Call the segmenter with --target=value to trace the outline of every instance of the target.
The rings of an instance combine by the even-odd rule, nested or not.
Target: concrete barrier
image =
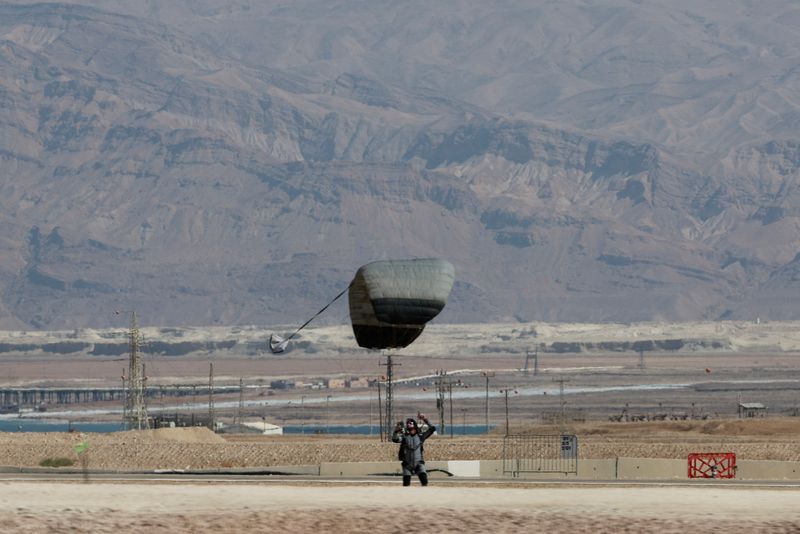
[[[579,459],[577,473],[519,473],[516,478],[523,479],[550,480],[647,480],[688,479],[688,459],[628,458]],[[348,477],[381,475],[398,476],[402,473],[400,462],[382,462],[323,463],[318,466],[282,466],[269,469],[277,471],[312,474],[330,477]],[[462,478],[513,478],[511,474],[503,473],[503,460],[470,460],[464,461],[428,461],[426,465],[431,478],[448,478],[452,476]],[[800,462],[740,460],[737,464],[737,480],[800,480]]]
[[[381,475],[394,476],[402,475],[402,468],[400,462],[396,461],[390,462],[354,462],[346,463],[340,462],[322,463],[319,467],[319,476],[335,477],[340,476],[345,477]],[[453,462],[443,461],[427,461],[426,468],[431,478],[444,477],[450,477],[449,464]]]
[[[737,460],[737,466],[736,479],[747,480],[800,480],[800,462],[757,460]]]
[[[577,464],[577,473],[518,473],[515,478],[526,479],[563,480],[567,479],[582,480],[612,480],[616,478],[616,459],[580,459]],[[480,461],[480,476],[484,478],[492,478],[515,477],[510,473],[503,473],[503,460]]]
[[[343,463],[339,462],[333,463],[321,463],[319,467],[319,472],[320,476],[334,477],[339,476],[347,477],[356,476],[365,476],[381,474],[394,475],[400,475],[402,472],[400,462],[359,462]]]
[[[480,478],[499,478],[504,476],[503,471],[503,460],[480,460]]]
[[[617,478],[617,458],[612,459],[589,459],[579,460],[577,465],[578,469],[577,478],[588,480],[612,480]]]
[[[619,457],[617,467],[617,479],[625,480],[648,479],[688,479],[688,459],[665,459],[643,458],[625,458]]]
[[[477,460],[469,460],[465,461],[447,461],[447,471],[454,476],[459,477],[464,477],[479,478],[481,475],[481,461]]]

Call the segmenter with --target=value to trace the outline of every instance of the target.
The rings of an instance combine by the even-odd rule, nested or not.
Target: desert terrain
[[[377,526],[385,532],[405,532],[411,525],[434,532],[490,531],[495,532],[797,532],[800,527],[797,485],[733,484],[723,481],[703,484],[579,483],[455,480],[432,475],[430,487],[401,488],[399,480],[313,481],[261,475],[242,481],[213,476],[193,480],[167,475],[146,482],[108,478],[108,472],[162,469],[229,470],[337,461],[393,461],[397,446],[366,436],[220,436],[204,428],[176,428],[99,434],[65,433],[0,433],[0,457],[5,465],[34,468],[45,457],[75,457],[74,446],[86,439],[89,474],[84,478],[59,477],[57,473],[34,479],[6,468],[0,480],[0,526],[7,532],[76,531],[109,532],[149,530],[156,532],[372,532]],[[725,448],[744,458],[799,459],[800,419],[775,418],[756,421],[697,421],[666,423],[582,423],[572,428],[581,438],[581,458],[620,456],[685,457],[686,451]],[[473,438],[434,436],[426,446],[427,459],[501,459],[502,437],[496,433]],[[532,427],[525,430],[548,433],[549,427]]]
[[[33,468],[48,458],[72,458],[78,466],[74,447],[85,440],[90,444],[89,469],[112,471],[242,469],[268,469],[275,466],[317,465],[323,462],[391,462],[396,460],[396,444],[381,441],[376,436],[304,435],[264,436],[260,435],[221,435],[204,428],[163,429],[106,433],[0,432],[0,466]],[[749,420],[631,423],[583,423],[570,425],[568,431],[575,433],[579,440],[579,458],[598,459],[620,457],[685,459],[691,452],[716,451],[735,451],[738,459],[800,461],[800,418],[776,418],[757,421]],[[426,460],[499,460],[503,458],[503,436],[498,431],[488,435],[463,437],[433,436],[426,446]],[[556,434],[559,428],[547,425],[533,425],[519,431],[537,434]]]
[[[24,404],[21,414],[2,414],[4,422],[19,423],[18,431],[0,433],[0,465],[6,466],[0,506],[4,530],[24,532],[79,529],[101,532],[148,529],[158,532],[281,531],[367,532],[379,526],[390,533],[406,530],[405,515],[435,531],[662,532],[794,532],[800,529],[796,486],[738,486],[721,482],[705,486],[571,485],[459,482],[433,476],[431,487],[403,489],[396,480],[348,482],[295,482],[262,475],[247,482],[164,480],[154,482],[118,481],[89,476],[88,483],[59,477],[36,480],[14,478],[14,470],[38,470],[44,459],[71,458],[78,467],[75,445],[88,442],[87,466],[90,474],[161,470],[261,470],[335,462],[395,461],[396,447],[379,436],[378,387],[325,387],[325,381],[365,378],[382,381],[387,354],[347,349],[348,329],[327,327],[305,331],[298,348],[284,356],[217,351],[176,356],[143,352],[148,379],[147,413],[194,415],[199,422],[208,412],[209,364],[214,363],[215,385],[214,408],[218,422],[267,421],[286,428],[285,435],[217,434],[201,427],[98,433],[80,431],[81,422],[121,421],[121,401]],[[579,439],[579,459],[622,457],[684,459],[691,451],[734,451],[738,459],[800,461],[799,364],[794,324],[741,323],[703,327],[620,325],[617,329],[575,325],[495,326],[485,328],[436,326],[409,349],[392,355],[395,365],[394,420],[424,411],[443,430],[426,444],[426,460],[495,460],[503,458],[503,436],[508,433],[574,433]],[[37,351],[0,356],[0,390],[118,387],[127,363],[125,356],[60,355]],[[695,339],[676,350],[623,351],[626,343],[641,340]],[[76,432],[29,432],[28,421],[72,421]],[[763,403],[765,417],[739,419],[739,402]],[[445,370],[444,410],[437,409],[437,374]],[[28,344],[33,334],[7,334],[18,342]],[[554,347],[577,347],[575,352],[558,352]]]

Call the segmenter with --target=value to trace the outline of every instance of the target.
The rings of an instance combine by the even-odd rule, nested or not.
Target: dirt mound
[[[768,436],[779,436],[783,437],[794,436],[800,436],[800,419],[791,419],[782,418],[778,419],[774,419],[722,421],[709,422],[704,425],[701,430],[704,433],[743,436],[749,435]]]

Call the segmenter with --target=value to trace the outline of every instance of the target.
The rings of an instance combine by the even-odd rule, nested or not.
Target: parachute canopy
[[[348,286],[288,337],[272,334],[269,341],[270,350],[276,354],[284,352],[292,338],[348,291],[351,322],[358,346],[372,349],[401,348],[410,344],[421,334],[426,323],[439,314],[444,307],[454,282],[455,270],[449,262],[439,259],[413,259],[406,260],[377,261],[362,266]]]
[[[372,349],[401,348],[410,344],[423,332],[426,323],[439,314],[444,307],[453,285],[455,276],[454,267],[444,259],[422,259],[378,261],[360,267],[349,287],[349,309],[354,335],[359,346]]]

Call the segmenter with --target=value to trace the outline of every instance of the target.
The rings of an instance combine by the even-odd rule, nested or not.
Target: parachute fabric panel
[[[284,352],[288,344],[288,340],[286,340],[281,336],[273,333],[270,337],[269,344],[270,348],[273,353],[280,353]]]
[[[449,262],[439,259],[384,260],[367,264],[360,268],[350,286],[349,301],[352,326],[358,344],[363,347],[376,349],[405,347],[415,340],[422,332],[426,323],[438,315],[445,306],[455,278],[455,270]]]
[[[401,327],[397,326],[376,326],[360,325],[352,324],[357,343],[361,347],[374,349],[397,348],[401,348],[407,346],[417,339],[424,329],[424,326]]]

